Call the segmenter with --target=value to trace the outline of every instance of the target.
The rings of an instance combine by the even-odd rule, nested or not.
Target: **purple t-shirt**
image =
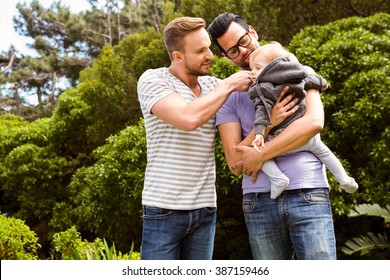
[[[303,151],[303,152],[292,153],[284,154],[275,158],[274,160],[283,173],[291,180],[287,190],[306,188],[329,188],[325,170],[325,167],[319,159],[310,152]],[[255,114],[254,106],[248,94],[244,92],[233,92],[221,108],[216,115],[216,126],[223,123],[230,122],[240,122],[242,129],[242,140],[250,133],[254,126]],[[261,171],[258,174],[256,183],[252,183],[251,176],[244,175],[242,183],[243,193],[260,192],[270,192],[271,184],[266,174]]]

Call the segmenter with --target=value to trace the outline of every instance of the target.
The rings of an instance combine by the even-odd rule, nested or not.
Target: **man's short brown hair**
[[[192,17],[180,17],[172,21],[165,27],[164,32],[164,41],[169,55],[172,61],[171,55],[173,51],[180,51],[184,49],[183,41],[182,39],[188,34],[199,29],[206,27],[206,23],[204,19],[200,18]]]

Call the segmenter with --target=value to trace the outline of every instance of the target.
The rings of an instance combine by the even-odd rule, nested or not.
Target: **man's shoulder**
[[[174,80],[173,77],[168,68],[164,67],[160,67],[162,68],[149,69],[144,72],[139,78],[138,81],[138,85],[156,85],[170,83]]]
[[[237,111],[241,111],[242,109],[246,109],[253,110],[254,113],[253,104],[253,103],[250,99],[248,92],[244,92],[234,91],[229,96],[225,102],[222,106],[220,111],[228,111],[232,110]],[[231,108],[232,109],[227,109],[227,108]]]
[[[201,85],[204,84],[213,84],[211,85],[216,86],[216,84],[217,84],[222,80],[213,76],[207,75],[203,75],[205,76],[200,76],[198,80]]]
[[[148,69],[140,76],[142,77],[154,75],[163,75],[169,73],[169,72],[168,68],[164,67],[159,67],[161,68]]]
[[[249,92],[245,92],[236,91],[232,92],[228,98],[229,102],[236,102],[234,103],[241,102],[239,103],[249,101],[251,102],[249,96]]]

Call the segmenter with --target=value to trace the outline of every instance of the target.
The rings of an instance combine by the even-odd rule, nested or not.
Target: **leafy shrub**
[[[372,205],[368,204],[362,204],[357,206],[349,213],[349,217],[356,217],[362,215],[372,216],[376,217],[380,217],[384,219],[384,227],[385,231],[377,233],[368,232],[367,235],[359,236],[347,241],[342,248],[343,252],[348,255],[353,255],[353,254],[367,257],[370,259],[390,259],[390,242],[388,238],[389,227],[388,226],[390,222],[390,206],[382,207],[376,204]]]
[[[10,215],[13,215],[24,220],[28,225],[31,222],[43,221],[50,217],[54,206],[56,202],[64,200],[67,196],[66,192],[66,188],[74,169],[74,163],[56,155],[49,147],[39,147],[33,144],[24,144],[13,149],[4,159],[2,166],[3,171],[0,175],[0,180],[4,204],[0,206],[1,211]]]
[[[54,234],[52,239],[53,247],[52,257],[55,259],[70,260],[136,260],[140,258],[139,252],[133,252],[133,246],[129,252],[130,253],[123,254],[119,251],[117,253],[114,243],[110,248],[106,241],[96,238],[94,242],[82,241],[80,235],[74,226],[65,231]]]
[[[345,165],[348,172],[356,179],[360,186],[359,190],[352,195],[336,192],[331,193],[335,214],[347,214],[355,204],[370,202],[384,206],[390,202],[390,152],[386,143],[390,143],[390,118],[388,113],[390,109],[390,47],[390,14],[381,13],[368,17],[352,17],[330,23],[324,26],[311,26],[304,29],[294,37],[289,46],[303,64],[309,65],[317,72],[326,78],[331,86],[322,95],[326,118],[325,127],[321,134],[323,140],[339,157]],[[336,181],[331,181],[332,189],[340,189]]]
[[[211,73],[212,75],[218,77],[216,78],[224,79],[238,71],[239,71],[239,67],[236,65],[230,62],[227,58],[223,57],[214,57],[211,64]]]
[[[20,219],[10,218],[0,215],[0,260],[34,260],[38,259],[37,250],[41,247],[38,243],[38,239],[33,231],[31,231],[29,227]]]
[[[4,157],[16,147],[28,143],[32,143],[38,146],[44,146],[48,144],[49,119],[45,118],[39,119],[31,123],[24,121],[22,117],[17,116],[10,114],[0,115],[0,158]]]
[[[128,127],[118,134],[107,139],[107,144],[98,148],[93,155],[98,159],[93,166],[79,168],[72,179],[68,189],[70,197],[69,202],[58,203],[53,214],[53,225],[56,230],[63,230],[73,225],[77,227],[84,237],[93,236],[104,236],[108,240],[115,243],[121,251],[130,247],[132,240],[137,246],[140,240],[141,216],[141,204],[140,200],[144,177],[144,172],[146,165],[146,143],[144,126],[142,121],[137,125]]]

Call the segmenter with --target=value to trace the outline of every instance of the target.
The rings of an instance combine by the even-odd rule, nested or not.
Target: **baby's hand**
[[[262,134],[256,134],[255,138],[252,143],[252,146],[259,152],[261,152],[260,147],[264,147],[263,148],[265,147],[264,140],[264,138]]]

